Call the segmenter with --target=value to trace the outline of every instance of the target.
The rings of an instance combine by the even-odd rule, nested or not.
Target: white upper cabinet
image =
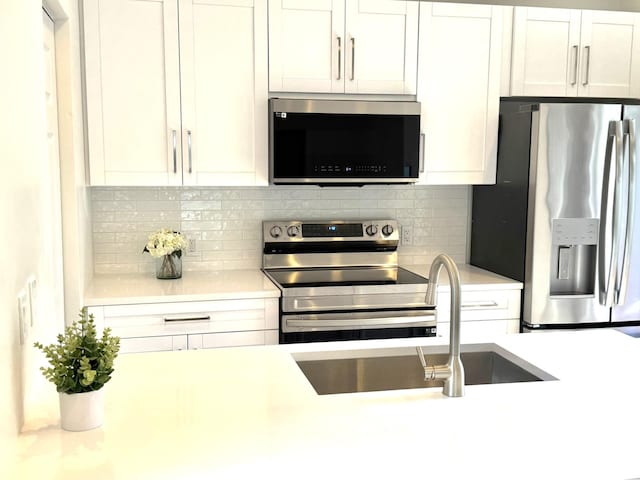
[[[89,144],[90,180],[92,185],[246,185],[267,184],[267,48],[266,7],[265,2],[248,0],[84,0],[87,124]]]
[[[554,96],[634,97],[640,95],[640,15],[633,13],[516,7],[514,13],[511,88],[511,95]]]
[[[180,90],[178,40],[178,8],[176,0],[117,0],[86,0],[84,4],[85,56],[88,145],[90,162],[90,180],[92,185],[181,185],[180,146]]]
[[[426,2],[421,4],[417,97],[421,104],[422,161],[423,169],[418,184],[486,184],[495,183],[501,68],[503,7],[484,5],[470,5]]]
[[[269,90],[274,91],[331,93],[390,94],[416,94],[416,70],[419,2],[391,0],[269,0]]]

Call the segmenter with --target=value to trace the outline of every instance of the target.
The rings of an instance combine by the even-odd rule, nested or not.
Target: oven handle
[[[371,327],[373,326],[408,325],[428,322],[436,319],[435,313],[430,313],[422,312],[420,316],[394,316],[366,318],[350,318],[346,319],[332,318],[316,318],[312,319],[290,318],[285,319],[286,325],[290,327],[305,328],[325,328],[329,327],[333,328],[348,327],[353,329]]]

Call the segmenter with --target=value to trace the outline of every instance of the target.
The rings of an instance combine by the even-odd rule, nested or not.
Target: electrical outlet
[[[402,233],[401,240],[402,245],[404,245],[408,246],[413,244],[413,230],[411,226],[402,225],[401,228]]]
[[[188,248],[187,246],[188,253],[195,253],[196,251],[196,239],[194,238],[189,238],[188,241]]]

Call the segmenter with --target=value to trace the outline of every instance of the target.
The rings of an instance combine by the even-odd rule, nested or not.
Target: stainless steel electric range
[[[263,271],[281,289],[280,310],[280,343],[432,336],[436,334],[435,306],[425,304],[428,279],[398,266],[399,225],[395,220],[373,220],[365,221],[263,221]]]

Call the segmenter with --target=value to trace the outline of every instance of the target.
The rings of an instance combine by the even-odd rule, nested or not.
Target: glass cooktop
[[[264,270],[283,288],[304,287],[318,287],[372,285],[401,285],[428,284],[428,279],[400,267],[349,267],[347,268],[319,268],[297,269],[268,269]]]

